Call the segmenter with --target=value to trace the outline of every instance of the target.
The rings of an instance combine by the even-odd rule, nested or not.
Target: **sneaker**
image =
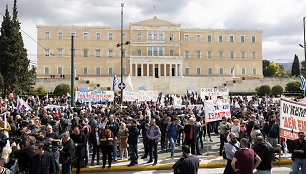
[[[210,138],[210,142],[213,142],[212,138],[211,140]]]
[[[127,167],[131,167],[136,165],[133,163],[129,163],[131,164],[127,165]]]
[[[142,157],[140,158],[142,159],[146,159],[148,157],[144,156]]]
[[[146,163],[150,163],[154,161],[153,160],[150,160]]]
[[[154,166],[158,163],[156,162],[154,162],[153,165]]]
[[[171,156],[171,159],[174,159],[174,156]]]

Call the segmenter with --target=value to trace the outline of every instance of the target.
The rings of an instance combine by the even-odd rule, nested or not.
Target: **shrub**
[[[260,86],[258,90],[258,94],[259,96],[270,95],[271,93],[271,87],[268,85],[263,85],[261,86]]]
[[[54,91],[54,95],[57,96],[67,95],[68,92],[71,96],[70,91],[71,93],[71,89],[70,85],[66,84],[59,84],[61,85],[57,85]]]
[[[35,90],[37,94],[45,94],[46,92],[46,90],[44,86],[40,86],[35,89]]]
[[[294,82],[290,82],[286,84],[285,90],[288,92],[294,93],[299,92],[301,92],[300,86],[301,88],[301,82],[297,81]]]
[[[273,86],[272,89],[272,95],[277,96],[277,95],[281,95],[283,92],[283,87],[279,86],[281,85],[275,85],[277,86]]]

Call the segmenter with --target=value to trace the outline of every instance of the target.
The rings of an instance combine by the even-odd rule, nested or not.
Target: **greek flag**
[[[302,74],[300,74],[301,84],[300,90],[301,89],[302,90],[306,90],[306,81],[304,77],[303,78]]]
[[[113,85],[113,92],[115,90],[115,86],[119,83],[119,81],[116,75],[117,74],[114,74]]]

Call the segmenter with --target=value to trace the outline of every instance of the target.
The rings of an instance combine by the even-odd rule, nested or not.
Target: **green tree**
[[[273,86],[272,89],[272,95],[277,96],[277,95],[281,95],[283,92],[283,87],[279,85],[275,85],[277,86]]]
[[[294,60],[292,66],[291,75],[294,76],[299,76],[300,75],[299,60],[297,55],[295,55]]]
[[[269,65],[266,70],[266,76],[270,77],[275,76],[278,72],[280,68],[280,66],[279,65],[274,63],[275,62],[270,62]]]
[[[17,18],[18,13],[17,8],[17,2],[18,1],[14,0],[13,15],[12,20],[9,14],[8,7],[6,5],[6,11],[1,25],[0,46],[0,72],[3,77],[3,81],[2,92],[4,99],[8,92],[15,91],[15,93],[20,93],[24,91],[29,92],[31,87],[34,83],[35,77],[35,69],[29,69],[29,61],[27,57],[27,52],[25,48],[20,30],[20,24]]]
[[[46,94],[46,90],[44,86],[40,86],[35,89],[35,90],[37,94]]]
[[[262,60],[263,72],[263,76],[268,76],[267,71],[268,65],[269,67],[270,61],[268,60]]]
[[[305,78],[306,74],[306,62],[304,61],[302,61],[301,64],[301,73]]]
[[[263,85],[259,87],[258,91],[257,91],[259,96],[270,95],[271,93],[271,87],[268,85]]]
[[[61,85],[57,85],[54,91],[54,95],[57,96],[67,95],[68,92],[71,96],[70,92],[71,94],[71,89],[70,85],[66,84],[59,84]]]
[[[297,81],[294,82],[290,82],[286,84],[285,90],[288,92],[294,93],[297,92],[301,92],[300,86],[301,88],[301,82]]]

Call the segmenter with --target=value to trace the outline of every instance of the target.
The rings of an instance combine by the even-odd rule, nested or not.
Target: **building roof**
[[[129,24],[131,25],[129,26],[140,26],[157,27],[178,27],[182,26],[180,24],[176,24],[171,22],[159,19],[155,16],[154,17],[154,18],[147,20],[142,21]]]

